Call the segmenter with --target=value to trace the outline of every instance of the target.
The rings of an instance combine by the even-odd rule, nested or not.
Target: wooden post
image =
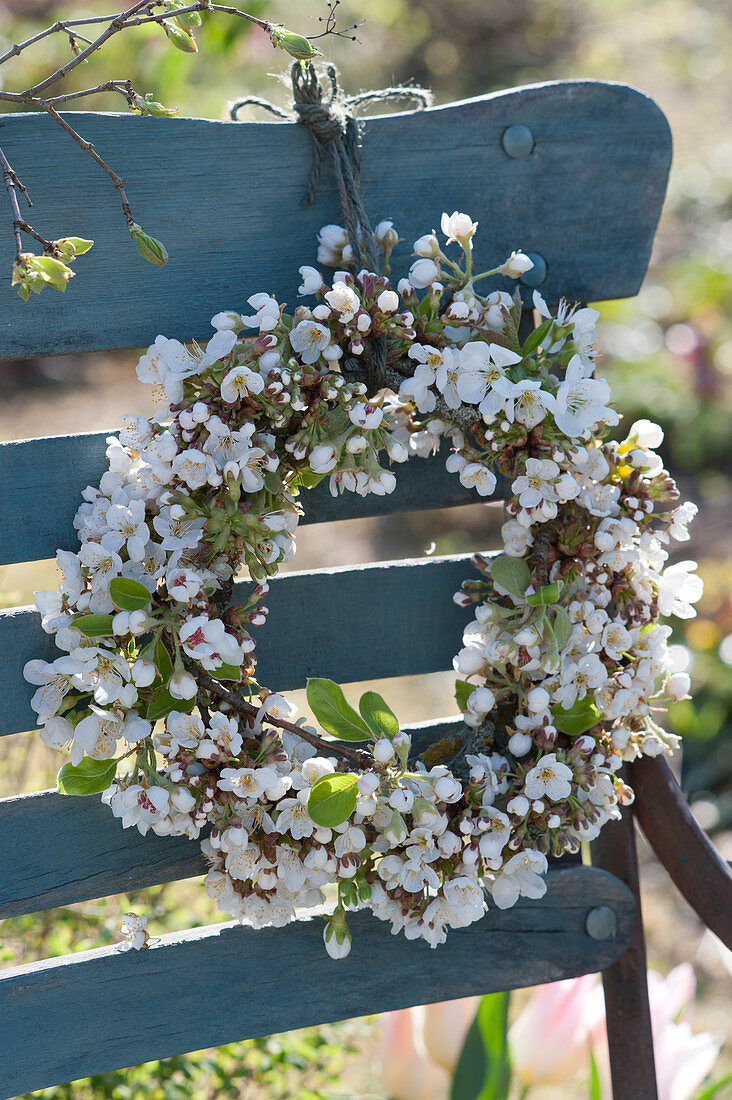
[[[632,812],[627,808],[622,811],[622,819],[605,825],[600,836],[593,844],[593,863],[621,879],[632,891],[636,899],[636,910],[630,944],[622,956],[602,973],[606,1011],[607,1031],[614,1100],[658,1100],[646,967],[646,954],[642,919],[636,846]]]

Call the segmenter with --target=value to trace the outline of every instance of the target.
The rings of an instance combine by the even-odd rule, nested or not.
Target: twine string
[[[308,130],[312,144],[312,165],[305,197],[306,206],[314,202],[327,154],[331,156],[342,215],[357,266],[375,272],[379,271],[379,251],[363,201],[360,184],[361,158],[361,129],[355,111],[363,105],[407,100],[421,110],[431,104],[432,97],[429,91],[418,86],[402,85],[365,92],[346,98],[340,93],[335,66],[329,65],[326,71],[330,84],[330,94],[326,97],[316,71],[312,65],[305,67],[296,61],[291,68],[293,111],[288,112],[260,97],[247,95],[231,105],[230,117],[236,121],[240,108],[253,105],[287,121],[296,120]],[[385,334],[369,339],[361,357],[348,357],[343,364],[344,373],[362,376],[365,368],[367,389],[371,395],[386,386],[387,342]]]

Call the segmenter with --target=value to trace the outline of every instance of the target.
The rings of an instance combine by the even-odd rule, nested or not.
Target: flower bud
[[[409,270],[409,280],[412,286],[417,289],[423,289],[432,285],[439,278],[439,270],[436,264],[432,259],[424,258],[415,261],[411,266]]]
[[[533,268],[534,265],[527,255],[521,252],[513,252],[500,269],[500,273],[514,279],[518,279],[522,275]]]
[[[395,755],[394,748],[391,741],[387,738],[381,738],[374,744],[373,751],[374,758],[378,763],[387,764],[394,760]]]
[[[384,290],[379,296],[377,300],[377,306],[382,313],[394,313],[399,307],[399,298],[395,291],[389,290]]]
[[[168,252],[163,243],[147,234],[138,224],[133,222],[130,228],[130,234],[134,240],[141,257],[161,268],[168,262]]]

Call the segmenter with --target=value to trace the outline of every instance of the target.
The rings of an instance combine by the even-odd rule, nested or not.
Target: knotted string
[[[335,66],[328,66],[327,73],[331,86],[330,95],[326,99],[314,66],[292,65],[293,112],[288,112],[260,97],[250,96],[238,100],[230,107],[230,117],[236,121],[240,109],[245,106],[258,106],[283,119],[299,121],[311,135],[313,161],[304,204],[312,204],[316,195],[326,154],[330,150],[343,220],[358,267],[377,272],[379,265],[378,246],[361,196],[360,179],[361,129],[353,110],[366,104],[403,100],[411,101],[421,110],[432,102],[431,92],[418,86],[395,86],[344,98],[339,91]],[[343,365],[345,373],[362,375],[365,366],[367,390],[372,394],[386,386],[387,350],[386,336],[382,335],[369,340],[362,356],[347,358]]]

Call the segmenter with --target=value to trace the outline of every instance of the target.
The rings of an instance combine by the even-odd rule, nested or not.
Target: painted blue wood
[[[123,829],[97,795],[81,798],[65,797],[54,790],[0,800],[0,919],[161,884],[203,874],[206,869],[198,842],[176,837],[141,836],[137,829]],[[424,751],[432,741],[455,735],[462,725],[460,717],[403,727],[411,736],[415,756]]]
[[[451,599],[463,580],[476,575],[468,554],[452,557],[414,560],[286,574],[274,579],[266,603],[270,610],[266,625],[256,632],[259,681],[273,689],[288,690],[303,687],[308,676],[326,676],[341,683],[448,670],[471,612],[456,606]],[[22,672],[25,662],[35,658],[50,660],[59,655],[50,636],[41,631],[39,615],[29,608],[0,612],[0,684],[3,690],[0,735],[31,729],[35,725],[30,703],[35,688],[23,681]],[[235,586],[234,603],[241,600],[249,585],[244,581]]]
[[[315,259],[315,234],[322,224],[340,220],[333,180],[327,172],[313,207],[301,206],[312,159],[308,135],[294,123],[241,123],[77,113],[70,118],[124,178],[137,221],[167,244],[171,259],[162,271],[138,259],[108,177],[45,115],[19,113],[0,116],[0,134],[5,152],[35,198],[34,221],[48,235],[80,234],[95,239],[95,248],[76,263],[78,274],[63,296],[50,291],[24,305],[4,279],[0,288],[0,356],[9,358],[148,344],[159,332],[182,339],[208,337],[211,314],[225,308],[241,309],[251,293],[266,290],[291,304],[296,301],[297,267]],[[642,283],[664,195],[672,144],[666,118],[651,100],[625,85],[579,80],[534,85],[418,112],[369,119],[364,126],[363,191],[368,212],[375,218],[392,218],[405,242],[396,249],[394,271],[404,272],[413,239],[438,223],[443,209],[468,211],[481,222],[476,255],[480,267],[493,266],[515,248],[543,255],[549,269],[542,289],[550,299],[595,300],[633,295]],[[535,142],[531,154],[519,160],[508,156],[501,141],[506,129],[516,124],[528,126]]]
[[[315,918],[281,929],[253,930],[227,923],[165,936],[147,951],[127,952],[108,947],[32,964],[0,974],[0,1031],[4,1053],[0,1065],[0,1097],[5,1098],[54,1083],[231,1041],[365,1014],[556,980],[602,969],[617,958],[628,943],[635,907],[631,892],[618,880],[599,870],[577,866],[550,871],[546,897],[503,911],[491,908],[480,923],[451,933],[436,954],[425,944],[394,937],[369,914],[350,916],[354,947],[347,960],[331,961],[322,948],[322,919]],[[587,914],[599,904],[612,906],[618,915],[618,935],[602,942],[591,939],[586,932]]]
[[[73,527],[73,518],[81,500],[81,491],[88,485],[97,485],[108,464],[104,455],[110,431],[0,443],[0,565],[54,557],[57,549],[78,549],[78,538]],[[456,476],[445,469],[446,446],[440,455],[426,459],[416,459],[392,467],[397,479],[397,489],[387,497],[361,496],[349,492],[335,498],[331,495],[327,479],[301,497],[305,512],[302,525],[475,503],[481,499],[474,492],[463,487]],[[501,500],[506,494],[505,481],[501,479],[492,500]]]

